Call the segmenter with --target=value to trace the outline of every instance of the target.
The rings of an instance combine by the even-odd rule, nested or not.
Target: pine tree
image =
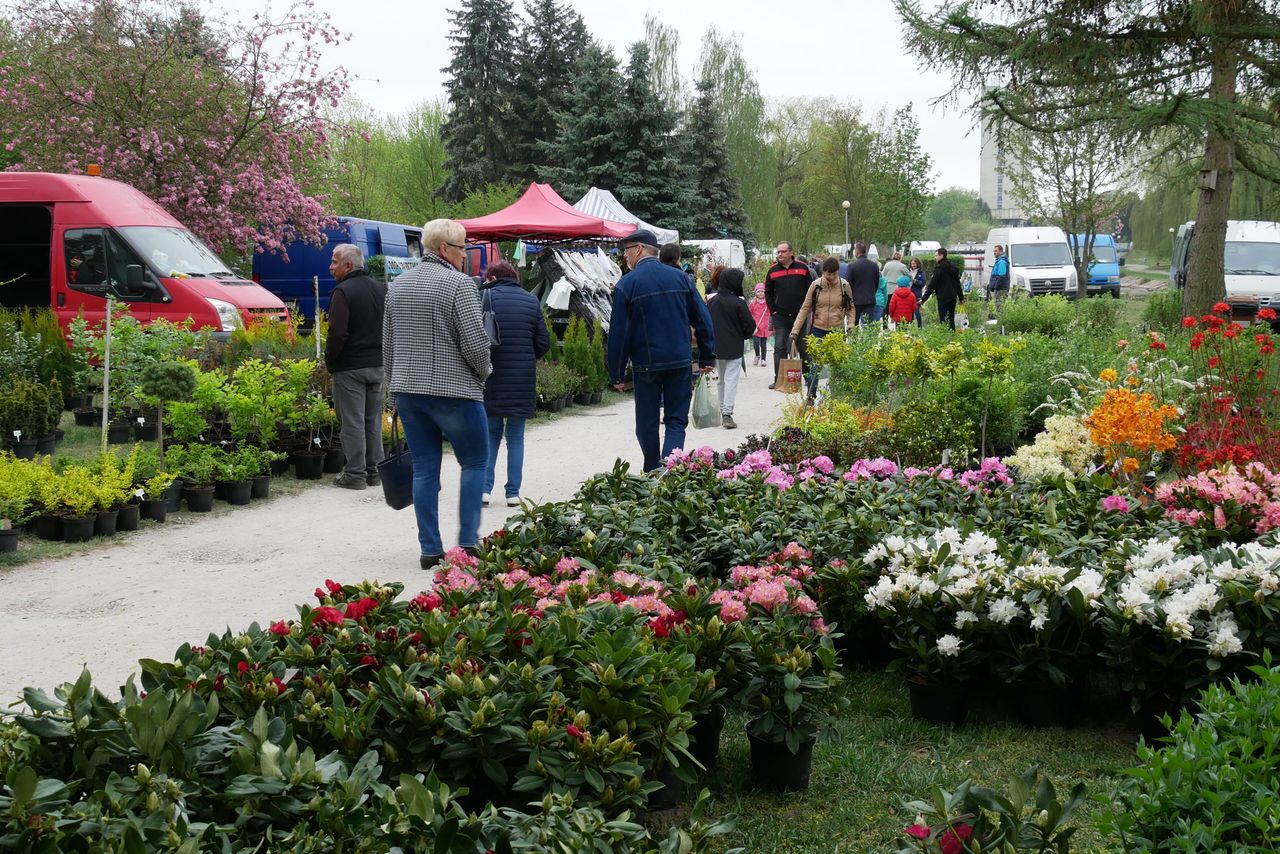
[[[556,114],[557,131],[554,137],[543,140],[539,146],[542,157],[536,168],[537,175],[572,202],[593,186],[613,189],[619,182],[620,142],[614,126],[616,105],[623,87],[617,60],[609,50],[592,42],[577,64],[566,109]]]
[[[514,169],[507,121],[513,110],[514,89],[511,68],[511,34],[515,17],[510,0],[463,0],[462,9],[452,15],[458,24],[449,37],[453,59],[447,68],[450,114],[441,131],[449,158],[444,166],[451,172],[440,190],[452,202],[461,201],[468,193],[488,185],[508,180]]]
[[[524,27],[527,34],[519,45],[515,63],[514,84],[514,109],[510,120],[512,168],[510,179],[526,182],[536,177],[537,164],[542,161],[541,142],[554,139],[557,130],[556,117],[569,109],[577,63],[588,47],[589,35],[581,16],[575,11],[553,0],[526,0],[525,11],[527,18]]]
[[[625,206],[638,217],[659,226],[686,231],[693,225],[692,212],[696,205],[692,173],[682,159],[676,132],[677,117],[659,98],[653,84],[649,47],[643,42],[637,42],[632,48],[625,81],[615,109],[615,128],[621,144],[617,193]]]
[[[748,227],[738,184],[731,171],[723,119],[717,102],[714,83],[705,76],[697,82],[697,91],[688,115],[684,136],[687,162],[692,165],[695,194],[695,205],[693,213],[692,236],[706,238],[732,238],[741,240],[747,247],[754,246],[755,238]]]

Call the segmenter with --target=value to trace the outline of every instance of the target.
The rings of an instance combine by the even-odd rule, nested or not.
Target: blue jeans
[[[408,393],[396,393],[395,398],[414,466],[414,504],[421,555],[439,555],[444,551],[439,528],[438,506],[443,440],[448,439],[461,469],[459,504],[459,547],[477,545],[488,445],[487,416],[482,402],[473,400]]]
[[[521,486],[524,451],[524,436],[526,419],[521,417],[501,416],[488,416],[489,451],[484,483],[484,493],[488,494],[492,492],[495,481],[498,450],[504,435],[504,421],[507,444],[507,481],[505,485],[505,496],[511,498],[519,496]]]
[[[692,367],[684,367],[658,371],[641,371],[633,373],[635,404],[636,434],[642,451],[644,471],[651,471],[660,467],[672,450],[683,447],[692,395]],[[660,447],[659,440],[659,413],[665,425],[665,435]]]

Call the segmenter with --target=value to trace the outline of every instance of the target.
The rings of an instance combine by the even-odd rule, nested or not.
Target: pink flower
[[[720,612],[720,619],[725,623],[729,623],[741,621],[745,619],[747,615],[747,609],[745,604],[737,599],[729,598],[722,606]]]
[[[560,559],[555,566],[555,573],[557,576],[564,575],[571,575],[580,571],[580,565],[576,558],[567,556]]]
[[[929,826],[921,824],[914,824],[904,829],[904,833],[918,839],[927,839],[930,834],[930,830]]]
[[[1113,495],[1103,498],[1101,504],[1103,509],[1110,512],[1127,513],[1130,509],[1127,501],[1123,496]]]
[[[1220,505],[1214,507],[1213,520],[1214,518],[1214,526],[1219,529],[1227,529],[1227,519],[1222,507]]]

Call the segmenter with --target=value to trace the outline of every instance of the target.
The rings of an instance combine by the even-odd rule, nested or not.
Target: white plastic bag
[[[692,419],[694,427],[700,429],[720,426],[722,421],[718,391],[712,380],[710,373],[704,373],[697,382],[695,386],[692,404]]]

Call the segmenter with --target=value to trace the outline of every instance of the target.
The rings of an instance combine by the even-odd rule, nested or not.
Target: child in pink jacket
[[[762,282],[755,286],[754,297],[749,304],[749,310],[756,323],[753,337],[755,358],[753,362],[754,366],[762,366],[766,364],[768,340],[770,336],[771,316],[765,300],[765,286]]]

